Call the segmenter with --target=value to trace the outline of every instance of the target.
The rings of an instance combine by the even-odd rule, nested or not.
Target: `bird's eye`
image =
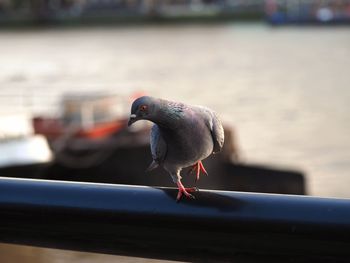
[[[147,105],[141,105],[140,107],[140,111],[146,112],[148,109]]]

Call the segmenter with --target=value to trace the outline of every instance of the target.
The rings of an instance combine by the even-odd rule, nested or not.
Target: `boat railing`
[[[327,260],[333,262],[350,259],[350,200],[343,199],[271,194],[267,194],[204,190],[197,191],[195,200],[183,200],[175,203],[176,189],[120,185],[9,178],[1,177],[0,182],[0,242],[55,248],[164,259],[199,261],[212,259],[219,260],[230,260],[243,256],[256,260],[268,257]]]

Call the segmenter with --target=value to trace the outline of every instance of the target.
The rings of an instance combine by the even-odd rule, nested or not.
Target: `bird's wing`
[[[213,148],[213,153],[215,153],[220,152],[223,146],[224,142],[224,130],[220,120],[215,112],[208,108],[201,106],[200,107],[201,109],[205,111],[206,118],[208,122],[208,124],[212,137],[214,145]]]
[[[154,124],[151,130],[150,137],[150,144],[152,156],[153,160],[158,164],[162,163],[164,161],[167,151],[167,145],[162,136],[159,127],[155,124]]]
[[[219,119],[216,113],[212,111],[211,133],[213,138],[214,145],[213,150],[214,153],[220,152],[223,146],[224,142],[224,130],[220,120]]]

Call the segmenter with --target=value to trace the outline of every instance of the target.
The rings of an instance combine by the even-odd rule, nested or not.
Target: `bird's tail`
[[[149,172],[157,168],[159,165],[156,161],[153,160],[152,162],[146,170],[146,172]]]

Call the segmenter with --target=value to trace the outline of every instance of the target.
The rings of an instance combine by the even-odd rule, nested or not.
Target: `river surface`
[[[224,121],[235,127],[243,160],[250,163],[270,164],[287,168],[298,169],[306,173],[308,193],[314,195],[350,198],[350,27],[284,27],[274,28],[258,23],[248,24],[226,23],[214,25],[106,27],[12,31],[0,31],[0,113],[23,111],[33,114],[50,112],[55,115],[62,94],[74,91],[110,91],[122,94],[130,94],[136,91],[143,91],[152,95],[189,103],[206,105],[216,110]]]

